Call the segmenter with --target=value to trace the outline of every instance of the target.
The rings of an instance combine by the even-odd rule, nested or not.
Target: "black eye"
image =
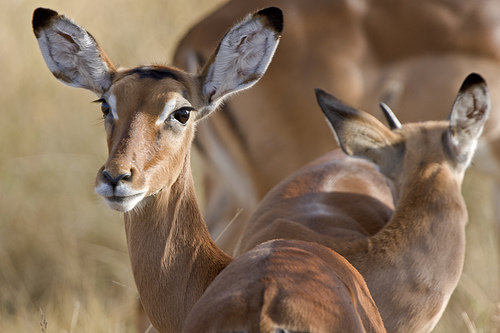
[[[101,103],[101,110],[103,114],[103,117],[106,118],[109,113],[111,109],[108,103],[104,100],[102,100]]]
[[[109,113],[111,110],[110,106],[109,105],[104,98],[101,98],[94,101],[92,102],[97,103],[101,103],[101,110],[103,114],[103,118],[106,118]]]
[[[182,108],[176,111],[172,114],[173,118],[175,119],[182,124],[186,124],[186,123],[189,119],[192,108],[186,107],[188,108]]]

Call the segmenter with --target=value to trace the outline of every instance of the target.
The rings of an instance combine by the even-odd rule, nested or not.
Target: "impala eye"
[[[101,103],[101,110],[103,114],[103,117],[106,118],[109,113],[111,109],[110,105],[104,100],[102,100]]]
[[[101,110],[103,114],[103,118],[106,118],[110,111],[111,111],[111,107],[110,106],[106,101],[104,98],[101,98],[92,102],[97,103],[101,103]]]
[[[175,111],[172,115],[172,117],[182,124],[186,124],[190,117],[190,112],[194,109],[190,107],[185,107]]]

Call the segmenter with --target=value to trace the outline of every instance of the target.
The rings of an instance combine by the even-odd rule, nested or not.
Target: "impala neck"
[[[443,312],[451,294],[458,282],[463,266],[465,247],[465,224],[467,220],[467,213],[460,189],[461,181],[451,174],[450,170],[443,166],[431,165],[420,170],[403,179],[403,184],[400,188],[400,195],[392,218],[380,232],[368,239],[366,255],[363,264],[357,267],[369,283],[370,290],[383,318],[388,331],[409,332],[427,332],[432,330]],[[408,316],[416,309],[427,309],[421,312],[420,319],[416,318],[407,322],[398,321],[391,313],[395,307]],[[385,272],[391,275],[391,280],[370,270],[371,265],[383,267]],[[383,293],[390,288],[394,296],[389,302]],[[426,327],[422,327],[422,322],[428,323]]]
[[[461,194],[461,182],[456,176],[452,175],[449,169],[438,164],[433,164],[418,169],[413,173],[409,173],[402,181],[399,192],[399,197],[396,201],[396,206],[393,216],[382,231],[371,238],[373,242],[385,241],[387,237],[391,237],[391,246],[405,248],[420,237],[432,239],[441,237],[448,238],[451,228],[463,228],[467,220],[467,214],[466,207]]]
[[[134,277],[142,303],[153,325],[161,332],[180,332],[185,318],[192,307],[219,272],[230,262],[231,258],[218,248],[211,238],[197,204],[191,172],[189,153],[184,162],[183,170],[173,185],[146,199],[143,206],[125,215],[125,224],[127,241]]]

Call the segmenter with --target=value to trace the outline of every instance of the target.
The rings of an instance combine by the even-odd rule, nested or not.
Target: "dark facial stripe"
[[[151,67],[140,67],[129,70],[125,75],[132,75],[137,74],[141,79],[150,78],[148,79],[161,80],[167,78],[171,78],[175,80],[179,80],[178,75],[169,69],[165,68],[155,67],[149,68]]]

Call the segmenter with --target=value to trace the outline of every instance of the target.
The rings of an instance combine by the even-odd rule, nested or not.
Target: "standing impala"
[[[391,120],[391,131],[370,115],[347,106],[321,90],[317,91],[318,102],[333,128],[339,145],[347,156],[337,152],[327,155],[294,174],[273,189],[263,200],[251,218],[242,237],[239,252],[243,253],[267,240],[281,238],[316,242],[339,252],[362,274],[379,309],[388,332],[429,332],[436,325],[460,277],[464,260],[467,211],[461,193],[461,185],[464,173],[472,158],[479,138],[489,114],[490,102],[485,82],[478,74],[471,74],[466,78],[459,92],[447,121],[437,121],[408,124],[401,126],[397,120]],[[357,159],[349,156],[361,157],[367,160]]]
[[[135,280],[142,303],[154,326],[162,332],[180,332],[186,315],[213,279],[231,260],[211,239],[197,205],[194,191],[190,166],[190,149],[195,130],[195,123],[212,112],[227,95],[254,85],[265,72],[277,46],[282,28],[282,14],[278,8],[268,8],[248,16],[225,35],[215,53],[200,75],[192,75],[171,67],[155,66],[143,66],[130,69],[117,69],[89,33],[69,19],[49,9],[37,8],[33,15],[33,28],[43,56],[51,72],[61,81],[72,86],[91,90],[99,96],[107,134],[109,157],[97,174],[95,190],[111,208],[124,212],[128,248]]]
[[[111,208],[124,213],[127,242],[134,276],[142,304],[155,327],[161,332],[180,332],[191,309],[214,279],[233,260],[212,242],[197,205],[190,166],[190,150],[197,122],[212,112],[226,95],[254,85],[264,73],[278,44],[283,23],[281,10],[271,7],[248,16],[230,30],[221,41],[215,53],[199,75],[192,75],[171,67],[143,66],[130,69],[116,69],[89,33],[69,19],[49,9],[37,8],[33,16],[33,28],[46,63],[53,74],[66,84],[91,90],[99,96],[106,127],[109,157],[97,174],[95,190]],[[303,242],[275,241],[263,245],[234,261],[220,279],[228,289],[246,293],[249,281],[253,282],[251,287],[264,293],[251,294],[243,303],[228,303],[218,318],[225,322],[224,330],[231,331],[243,330],[269,332],[293,330],[352,332],[385,332],[381,318],[362,277],[344,258],[324,246]],[[192,311],[185,332],[217,331],[223,327],[203,321],[202,312]],[[217,296],[230,298],[235,295],[226,290]],[[319,298],[305,297],[318,293]],[[280,308],[279,303],[291,306]],[[314,265],[303,260],[313,260]]]

